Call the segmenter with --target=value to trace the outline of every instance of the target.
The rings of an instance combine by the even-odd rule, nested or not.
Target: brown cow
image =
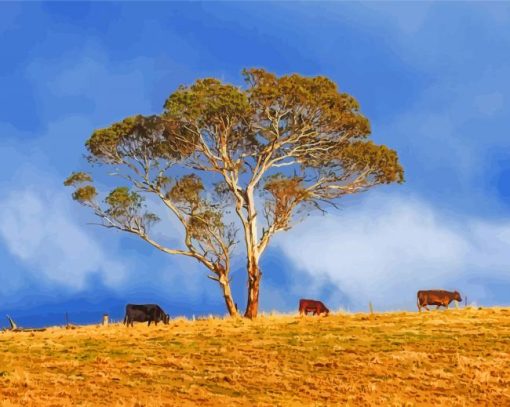
[[[423,291],[417,291],[417,305],[420,312],[422,307],[428,310],[430,309],[426,305],[436,305],[438,310],[441,305],[448,308],[449,304],[454,300],[455,300],[461,303],[462,299],[459,292],[457,291],[452,292],[444,290],[427,290]]]
[[[319,315],[323,313],[327,316],[329,313],[329,309],[320,301],[309,299],[300,299],[299,304],[299,311],[300,315],[306,315],[310,312],[313,312],[313,315]]]

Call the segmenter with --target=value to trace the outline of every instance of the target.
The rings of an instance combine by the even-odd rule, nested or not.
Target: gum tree
[[[190,86],[180,86],[166,101],[160,115],[130,117],[107,128],[95,131],[86,143],[90,162],[114,167],[113,175],[123,178],[133,190],[123,186],[114,189],[100,205],[90,174],[74,173],[66,181],[66,185],[75,185],[74,199],[91,208],[102,220],[102,225],[136,234],[151,245],[167,253],[194,257],[211,271],[210,277],[220,283],[229,313],[233,316],[236,312],[229,285],[230,261],[236,241],[236,232],[240,232],[244,247],[248,285],[247,303],[244,315],[250,318],[257,317],[261,276],[260,259],[275,233],[287,230],[314,210],[324,212],[335,207],[340,197],[364,191],[376,185],[403,181],[403,171],[395,151],[383,145],[377,145],[368,139],[370,134],[369,121],[360,113],[357,101],[350,95],[340,92],[334,83],[326,77],[306,77],[296,74],[279,77],[262,69],[244,70],[245,86],[241,88],[210,78],[198,80]],[[166,248],[150,237],[149,228],[158,218],[145,210],[142,194],[152,194],[178,219],[185,232],[184,249]],[[227,221],[228,208],[233,208],[234,221]]]

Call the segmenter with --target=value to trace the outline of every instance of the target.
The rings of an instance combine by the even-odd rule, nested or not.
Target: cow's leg
[[[424,305],[424,306],[427,311],[431,311],[430,310],[427,305],[428,304]]]
[[[437,305],[436,308],[437,311],[440,307],[440,305]]]

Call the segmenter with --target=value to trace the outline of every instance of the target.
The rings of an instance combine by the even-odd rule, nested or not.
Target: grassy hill
[[[255,321],[240,319],[208,319],[193,321],[174,319],[166,326],[148,327],[144,323],[129,329],[117,323],[108,327],[87,326],[72,330],[52,328],[44,332],[21,333],[5,332],[0,334],[0,405],[57,406],[215,406],[382,405],[386,406],[431,405],[510,405],[510,309],[490,308],[486,309],[465,309],[417,313],[351,314],[334,314],[327,317],[300,317],[293,315],[264,316]]]

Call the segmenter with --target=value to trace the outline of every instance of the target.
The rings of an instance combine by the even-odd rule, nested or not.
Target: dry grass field
[[[255,321],[236,319],[172,320],[168,326],[147,327],[145,323],[129,328],[115,324],[108,327],[86,326],[73,330],[51,328],[44,332],[0,333],[0,406],[9,406],[277,406],[366,405],[395,406],[429,405],[446,406],[510,406],[510,308],[469,309],[416,313],[352,314],[340,313],[321,318],[290,315],[264,316]]]

